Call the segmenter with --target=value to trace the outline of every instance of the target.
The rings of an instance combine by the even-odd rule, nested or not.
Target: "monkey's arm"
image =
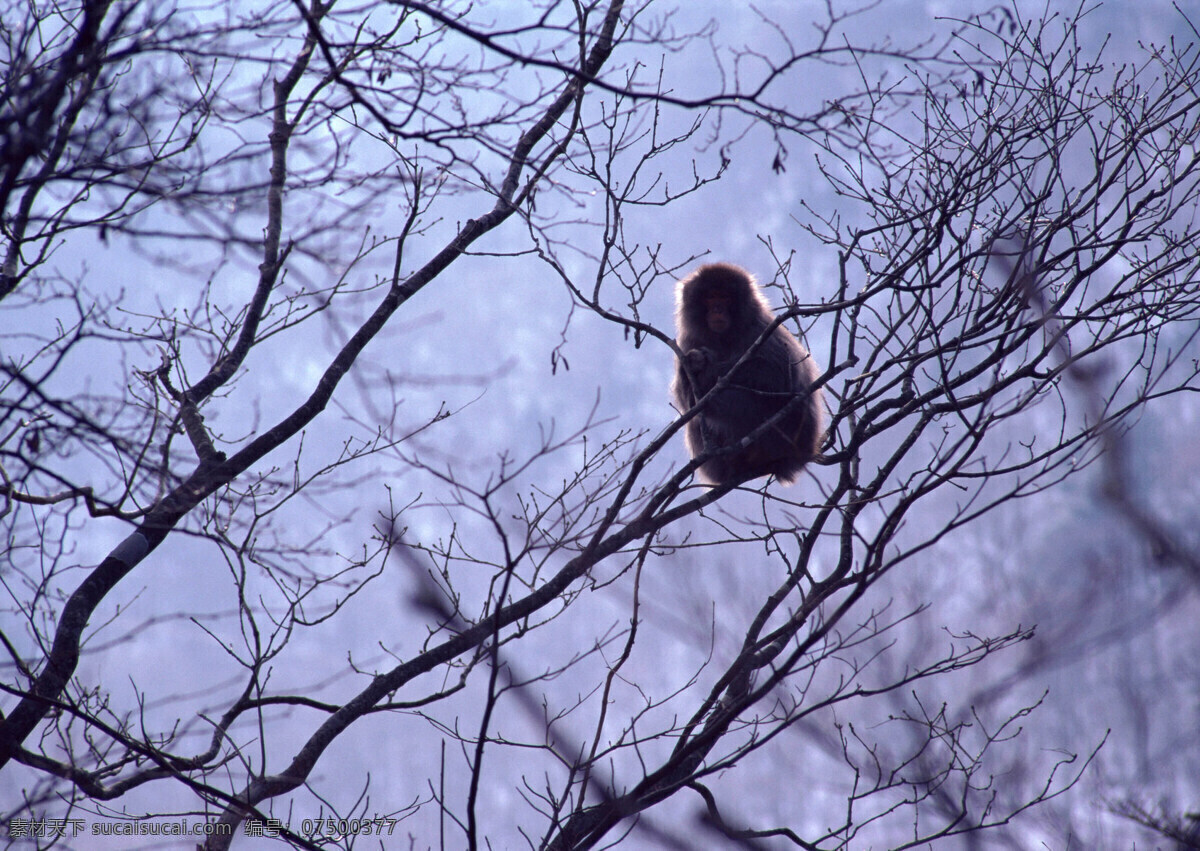
[[[681,413],[693,407],[698,399],[704,396],[714,385],[719,374],[714,374],[713,366],[717,359],[715,353],[707,347],[698,347],[685,351],[682,359],[676,360],[676,373],[674,386],[676,399]]]

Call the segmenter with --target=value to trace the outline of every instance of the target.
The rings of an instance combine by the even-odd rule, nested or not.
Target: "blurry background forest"
[[[163,841],[22,835],[12,827],[50,818],[222,820],[237,827],[236,847],[753,848],[1195,848],[1200,794],[1200,575],[1194,519],[1200,504],[1197,384],[1197,16],[1170,3],[775,2],[264,4],[8,3],[3,11],[4,287],[0,307],[4,729],[0,797],[9,847],[169,847]],[[751,269],[825,368],[832,426],[824,458],[788,489],[762,479],[715,493],[691,480],[670,397],[675,280],[708,259]],[[305,836],[302,819],[397,819],[392,836]],[[76,603],[88,598],[77,661],[49,691]],[[392,293],[397,301],[344,365],[338,359]],[[287,826],[278,838],[244,837],[248,817]],[[990,115],[997,134],[1031,148],[979,140]],[[611,57],[599,57],[609,22],[618,21]]]

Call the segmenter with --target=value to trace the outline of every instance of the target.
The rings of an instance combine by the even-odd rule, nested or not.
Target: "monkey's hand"
[[[702,347],[689,350],[684,355],[684,366],[693,376],[697,376],[703,373],[709,364],[713,359],[713,353],[707,348]]]

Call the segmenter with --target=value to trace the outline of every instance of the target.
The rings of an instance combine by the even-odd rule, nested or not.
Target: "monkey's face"
[[[721,336],[727,333],[733,325],[732,306],[732,298],[728,293],[718,290],[712,290],[705,294],[703,301],[705,313],[705,323],[710,331],[717,336]]]

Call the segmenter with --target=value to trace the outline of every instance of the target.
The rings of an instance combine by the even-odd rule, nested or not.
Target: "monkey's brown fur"
[[[719,454],[705,461],[698,470],[701,478],[713,485],[774,474],[784,485],[792,483],[806,464],[818,453],[823,436],[823,407],[821,390],[811,388],[819,373],[813,358],[790,332],[777,326],[733,376],[685,426],[686,446],[693,457],[737,444],[751,432],[775,416],[797,396],[803,397],[744,450]],[[766,299],[749,273],[734,264],[718,263],[703,265],[676,284],[677,343],[684,357],[677,360],[672,394],[681,414],[694,406],[735,364],[774,319]]]

